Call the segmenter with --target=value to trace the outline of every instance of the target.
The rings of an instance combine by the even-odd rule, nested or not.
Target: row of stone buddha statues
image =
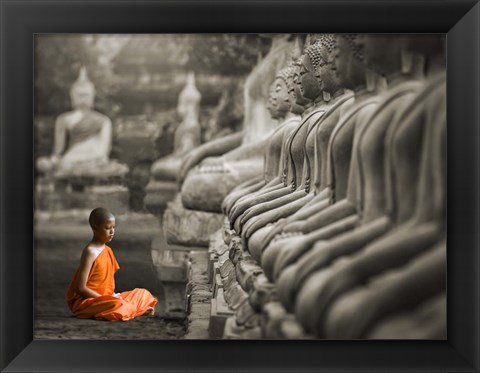
[[[444,37],[439,35],[345,34],[308,34],[301,53],[298,43],[284,42],[285,54],[280,59],[283,67],[274,69],[273,83],[265,97],[271,117],[279,122],[278,126],[220,156],[193,162],[187,155],[180,169],[181,199],[184,209],[221,214],[226,218],[221,232],[229,252],[224,267],[229,267],[248,295],[248,307],[258,314],[271,315],[263,323],[263,337],[307,338],[446,338],[446,243],[445,198],[446,106]],[[265,128],[262,123],[250,123]],[[277,316],[271,316],[273,306]]]
[[[445,164],[446,106],[444,37],[438,35],[346,34],[310,34],[305,40],[287,35],[272,35],[271,49],[252,71],[245,84],[244,131],[200,145],[198,115],[200,96],[191,74],[179,99],[178,111],[183,120],[175,135],[174,154],[153,163],[145,204],[152,211],[162,214],[166,204],[181,190],[167,210],[163,224],[168,238],[189,241],[189,245],[202,247],[208,240],[195,240],[203,233],[221,232],[223,240],[222,274],[235,277],[249,298],[243,305],[264,318],[262,332],[265,337],[300,338],[443,338],[446,332]],[[115,186],[125,178],[129,168],[109,159],[112,137],[111,120],[92,109],[95,90],[83,68],[71,91],[73,111],[60,115],[56,121],[53,155],[37,160],[37,169],[59,189],[58,180],[93,177],[99,200],[91,200],[91,190],[78,196],[79,206],[96,204],[128,209],[128,190]]]

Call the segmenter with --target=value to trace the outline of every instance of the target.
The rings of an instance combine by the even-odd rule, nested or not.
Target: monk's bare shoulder
[[[91,260],[96,258],[105,248],[101,249],[90,244],[87,244],[84,248],[82,252],[82,258],[86,259],[86,260],[90,259]]]

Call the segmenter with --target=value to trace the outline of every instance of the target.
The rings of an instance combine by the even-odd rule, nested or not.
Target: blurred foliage
[[[253,34],[177,34],[155,35],[37,35],[35,41],[35,115],[55,115],[71,109],[69,93],[71,85],[76,79],[81,66],[86,66],[89,77],[96,87],[95,108],[113,118],[120,110],[114,96],[121,88],[119,78],[126,71],[135,74],[139,74],[146,69],[159,71],[168,76],[176,72],[192,70],[198,73],[217,75],[244,76],[253,68],[259,57],[268,51],[270,39]]]
[[[186,61],[186,68],[194,71],[215,73],[227,75],[235,75],[248,73],[256,63],[259,58],[267,52],[270,44],[270,39],[259,37],[258,35],[250,34],[194,34],[185,36],[188,57]]]

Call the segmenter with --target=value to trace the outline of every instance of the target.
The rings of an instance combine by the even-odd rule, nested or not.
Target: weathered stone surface
[[[208,283],[206,274],[207,260],[207,250],[195,250],[190,252],[190,259],[189,282],[187,288],[188,314],[189,325],[187,330],[186,339],[209,339],[209,330],[212,294],[209,290],[210,287]]]
[[[219,269],[221,277],[224,278],[230,277],[231,275],[235,270],[234,266],[230,260],[226,260],[220,267]]]
[[[147,184],[149,180],[149,173],[150,163],[146,162],[140,162],[135,164],[130,167],[130,173],[128,174],[126,182],[130,192],[130,206],[133,211],[143,211],[145,206],[144,205],[144,200],[146,192],[145,189]]]
[[[238,283],[237,283],[227,290],[225,291],[224,296],[226,301],[231,309],[235,310],[246,300],[244,299],[248,299],[248,294],[242,289]]]
[[[251,306],[248,300],[247,298],[240,306],[236,311],[235,314],[237,324],[243,326],[252,325],[252,322],[257,325],[260,325],[256,323],[259,322],[259,318],[256,316],[259,316]],[[252,318],[255,318],[255,320],[252,320]]]
[[[232,191],[236,186],[249,179],[262,173],[263,169],[263,162],[255,162],[250,159],[239,162],[232,162],[231,167],[227,164],[216,167],[214,166],[198,166],[190,170],[182,186],[182,202],[185,207],[192,209],[220,213],[222,212],[221,205],[226,195]]]
[[[242,287],[246,292],[250,292],[253,287],[253,283],[256,277],[264,273],[261,268],[257,263],[252,260],[243,259],[238,261],[235,267],[237,280]]]
[[[209,334],[210,338],[215,339],[222,338],[226,321],[226,320],[235,313],[229,309],[228,305],[225,301],[223,294],[223,289],[219,289],[216,298],[213,298],[211,304],[211,309],[209,329]]]
[[[236,321],[234,316],[227,319],[225,326],[223,338],[226,339],[249,339],[247,340],[260,339],[261,337],[261,328],[259,327],[245,328],[247,327],[237,325]]]
[[[175,197],[178,191],[178,187],[176,182],[168,181],[160,181],[152,179],[151,178],[145,188],[145,193],[144,204],[148,211],[149,211],[156,216],[162,216],[168,203],[172,201]]]
[[[223,215],[219,214],[191,210],[185,209],[181,204],[180,197],[178,194],[174,201],[169,203],[164,215],[164,229],[165,235],[169,244],[175,244],[187,246],[204,247],[208,247],[210,235],[220,228],[223,220]]]

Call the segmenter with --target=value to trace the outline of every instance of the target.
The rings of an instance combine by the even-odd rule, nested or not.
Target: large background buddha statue
[[[70,93],[73,110],[59,115],[55,124],[54,144],[52,156],[37,159],[37,169],[42,173],[59,177],[78,176],[90,176],[99,175],[103,177],[125,175],[129,167],[109,160],[112,136],[112,123],[108,117],[94,110],[95,87],[89,79],[85,67],[80,70],[78,78],[72,86]]]

